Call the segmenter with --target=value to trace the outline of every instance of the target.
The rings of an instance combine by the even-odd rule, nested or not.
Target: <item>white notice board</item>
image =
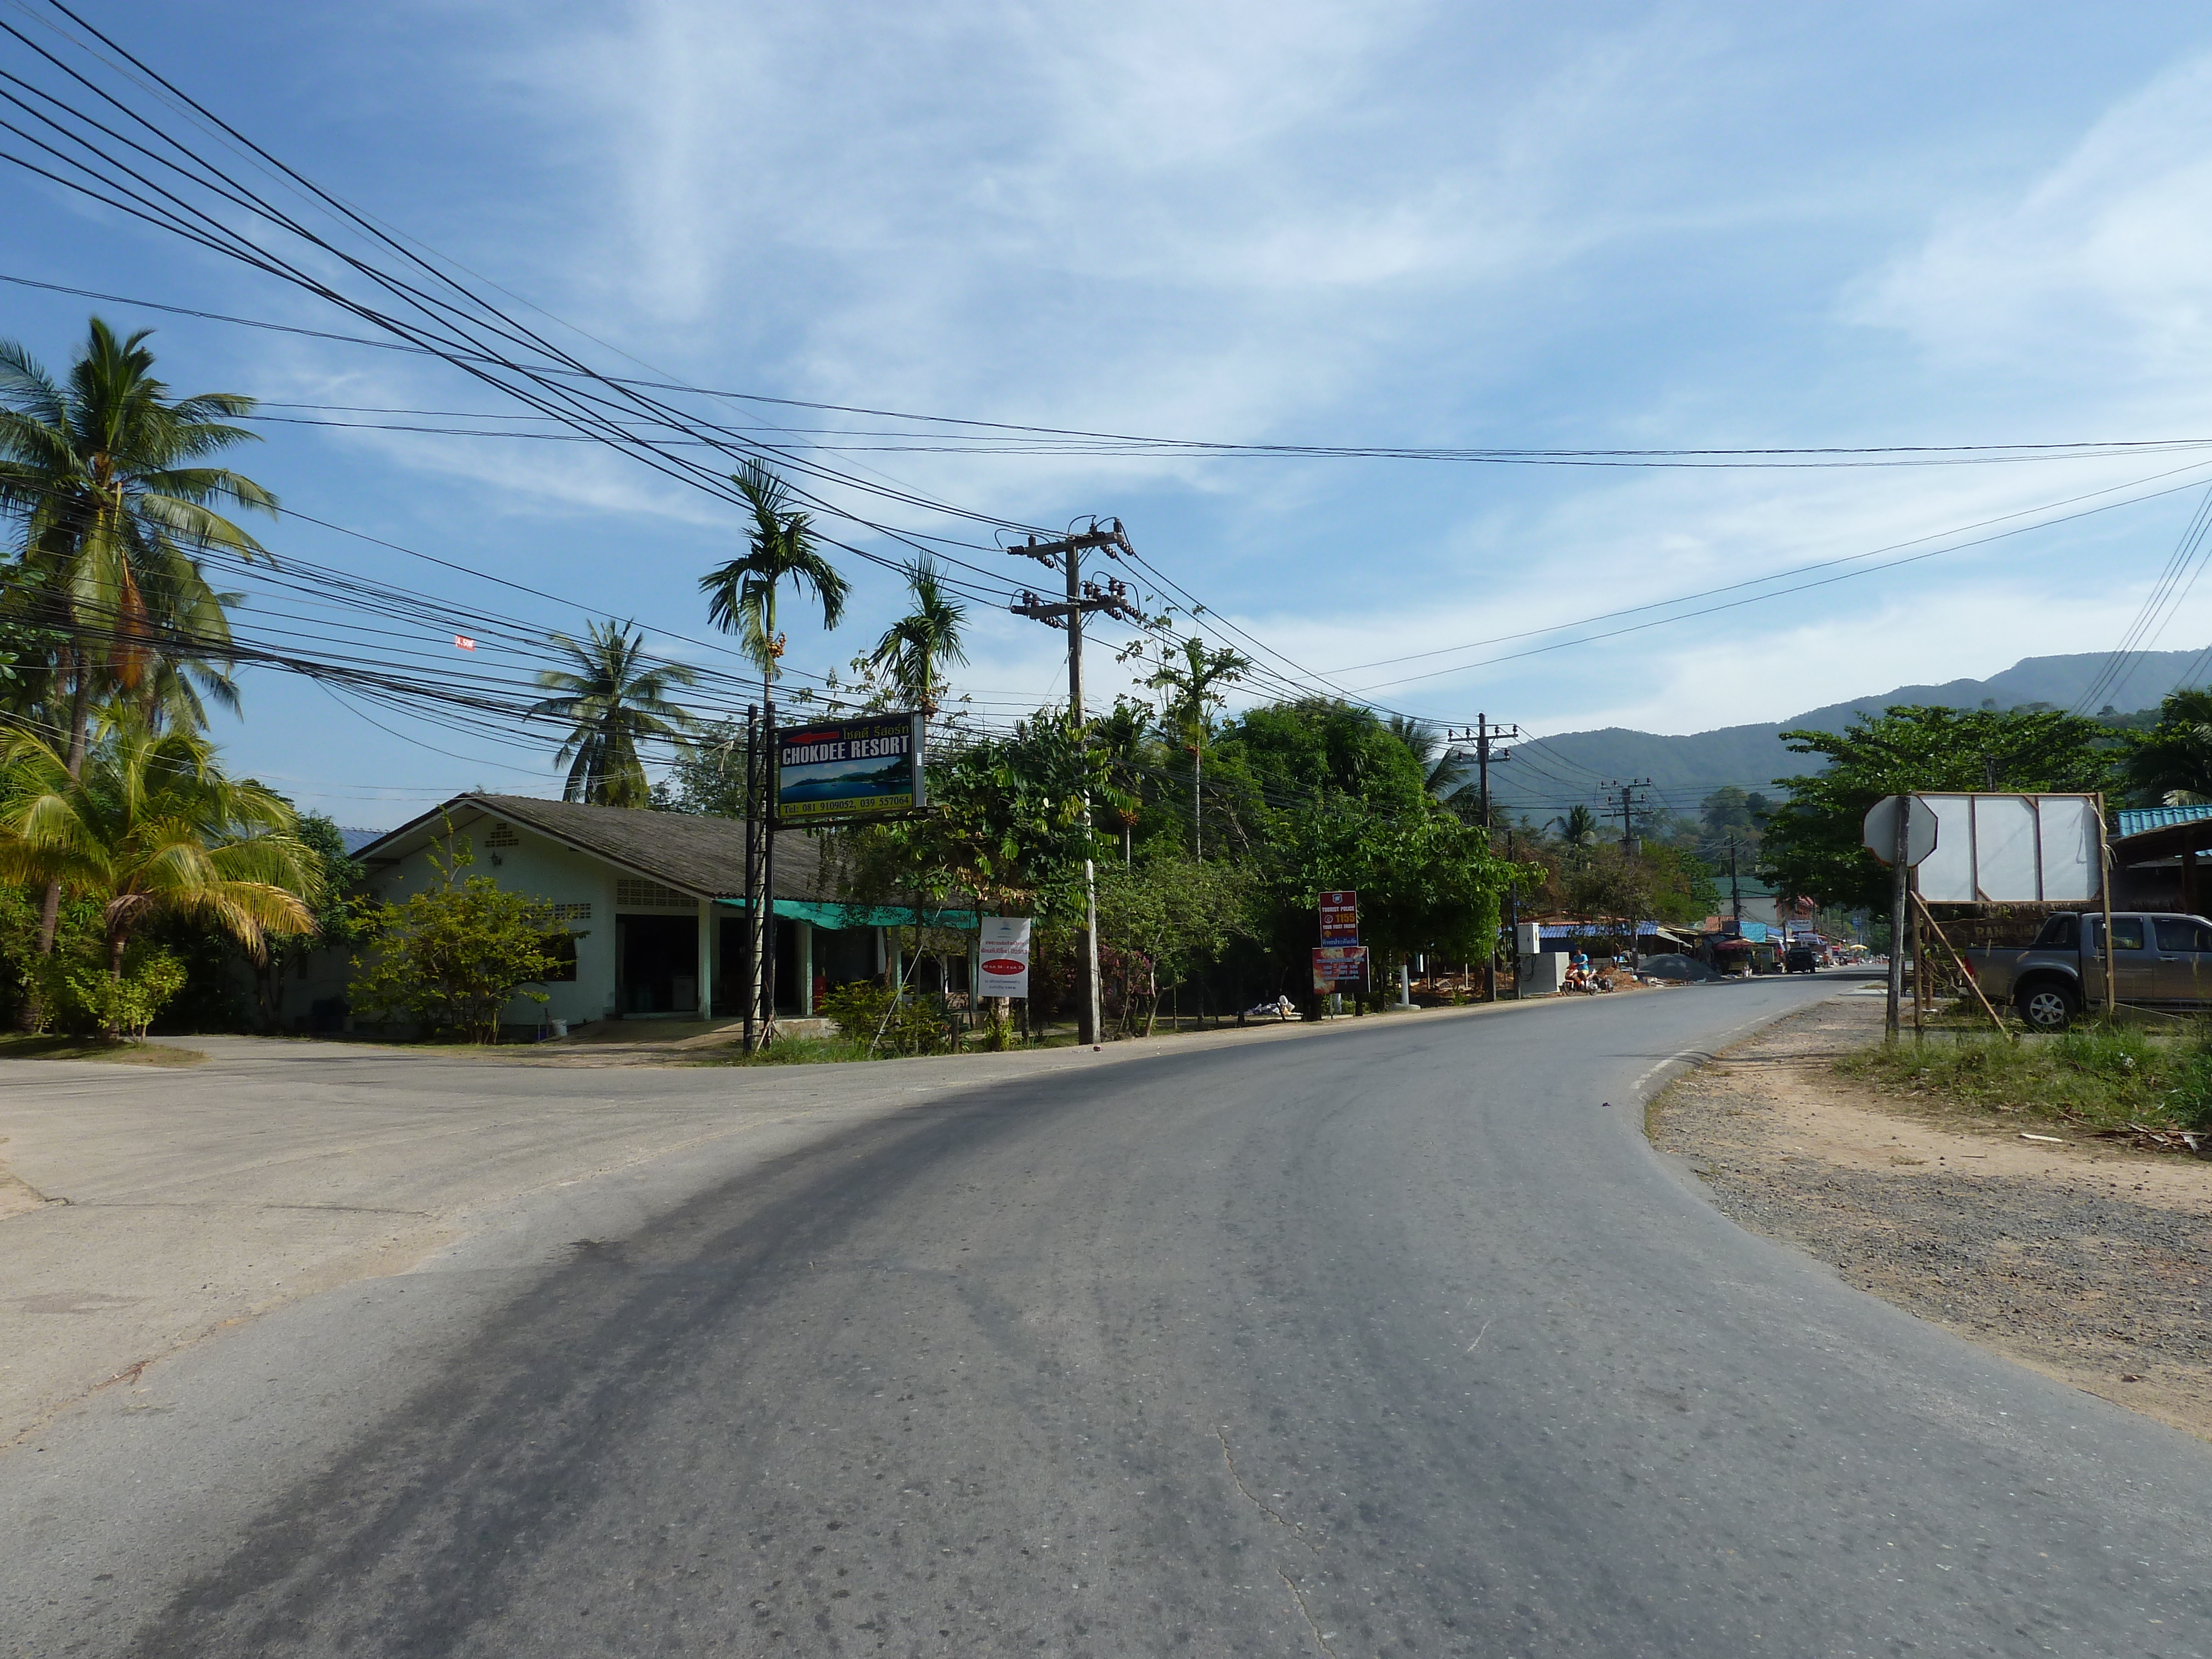
[[[980,965],[976,991],[981,996],[1027,998],[1032,919],[1024,917],[982,916],[979,945]]]
[[[1935,848],[1916,868],[1917,890],[1929,902],[2087,902],[2101,895],[2097,799],[2088,794],[1920,793],[1917,797],[1935,813],[1938,831]]]

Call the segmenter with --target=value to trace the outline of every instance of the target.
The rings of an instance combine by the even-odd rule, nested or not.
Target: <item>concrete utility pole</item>
[[[773,1039],[774,1016],[773,957],[773,898],[774,771],[768,748],[774,740],[774,707],[770,700],[747,708],[746,798],[745,826],[746,958],[744,1012],[744,1048],[751,1054]]]
[[[1066,602],[1050,603],[1027,591],[1009,610],[1068,632],[1069,717],[1079,732],[1083,724],[1082,620],[1086,613],[1103,611],[1136,621],[1142,620],[1124,582],[1113,578],[1103,586],[1080,579],[1080,554],[1089,549],[1098,548],[1115,558],[1133,553],[1118,519],[1104,530],[1094,520],[1090,531],[1042,544],[1033,538],[1005,550],[1031,557],[1066,574]],[[1097,933],[1095,863],[1086,850],[1085,863],[1085,915],[1079,947],[1080,988],[1078,1026],[1079,1042],[1091,1045],[1098,1042],[1102,1021]],[[1087,840],[1091,826],[1089,798],[1085,794],[1081,819]]]
[[[1517,725],[1506,726],[1488,722],[1486,714],[1479,712],[1477,724],[1471,732],[1463,729],[1456,734],[1456,740],[1473,739],[1478,764],[1480,816],[1487,849],[1490,846],[1492,816],[1488,768],[1494,763],[1503,763],[1510,758],[1510,750],[1492,749],[1496,740],[1520,738]],[[1497,951],[1493,949],[1487,979],[1486,1001],[1497,1000],[1496,981]],[[1447,742],[1455,740],[1448,730]]]
[[[1742,906],[1737,863],[1738,843],[1736,836],[1731,830],[1727,842],[1729,853],[1731,888],[1732,915],[1740,936],[1742,919]]]
[[[1503,764],[1510,758],[1510,750],[1494,749],[1492,744],[1502,740],[1520,738],[1518,726],[1488,722],[1485,714],[1479,713],[1476,726],[1453,733],[1448,730],[1447,741],[1474,741],[1478,768],[1480,821],[1487,836],[1491,823],[1491,800],[1488,769],[1493,764]]]
[[[1620,811],[1623,817],[1623,834],[1621,845],[1625,852],[1634,853],[1637,849],[1637,841],[1633,830],[1632,811],[1638,804],[1633,799],[1635,793],[1651,787],[1651,780],[1613,781],[1605,786],[1607,793],[1618,789],[1620,795]]]
[[[1651,787],[1651,780],[1646,779],[1609,782],[1606,787],[1608,793],[1616,788],[1620,792],[1620,811],[1623,817],[1623,852],[1632,856],[1638,850],[1638,842],[1634,834],[1632,813],[1637,804],[1634,799],[1636,793]],[[1638,918],[1630,917],[1629,953],[1632,968],[1640,967],[1640,954],[1636,930]]]

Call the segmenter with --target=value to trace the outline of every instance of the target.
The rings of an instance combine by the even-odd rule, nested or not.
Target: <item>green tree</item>
[[[865,828],[848,836],[846,896],[869,902],[896,902],[901,895],[935,901],[954,892],[964,893],[989,910],[1051,917],[1079,916],[1082,904],[1082,863],[1092,854],[1093,834],[1082,822],[1085,793],[1110,805],[1115,800],[1109,762],[1060,711],[1047,710],[1018,724],[1012,734],[964,742],[930,764],[931,815],[924,819]]]
[[[200,462],[256,434],[230,422],[254,410],[253,398],[220,392],[172,400],[144,344],[150,330],[120,339],[96,317],[64,382],[57,382],[18,342],[0,342],[0,509],[24,524],[23,562],[50,577],[56,618],[70,635],[58,653],[68,761],[73,772],[87,745],[92,703],[105,684],[137,698],[155,685],[163,662],[227,701],[233,694],[225,676],[207,665],[205,647],[228,641],[222,599],[209,587],[196,556],[216,548],[250,559],[266,551],[247,532],[215,509],[223,504],[275,514],[275,495],[240,473]]]
[[[747,815],[747,787],[750,739],[742,724],[725,719],[694,729],[690,740],[672,757],[667,778],[654,786],[652,804],[659,810],[742,819]]]
[[[1193,855],[1203,858],[1203,768],[1214,712],[1225,702],[1224,687],[1235,684],[1251,672],[1254,663],[1242,653],[1228,648],[1208,649],[1200,637],[1186,637],[1172,653],[1164,644],[1160,647],[1150,675],[1140,683],[1148,689],[1165,692],[1162,716],[1164,726],[1180,737],[1182,748],[1191,759]]]
[[[787,581],[801,591],[811,590],[820,603],[824,629],[835,628],[842,619],[849,584],[821,552],[810,515],[790,507],[790,491],[782,480],[756,461],[732,477],[752,514],[746,552],[702,578],[701,586],[709,597],[709,618],[720,630],[735,634],[762,670],[764,701],[770,697],[785,641],[777,626],[778,592]]]
[[[966,609],[951,599],[932,559],[924,555],[908,568],[907,576],[912,608],[885,631],[867,661],[868,667],[882,679],[895,702],[935,717],[946,686],[940,671],[967,663],[963,638]]]
[[[1219,740],[1223,767],[1248,791],[1238,809],[1255,821],[1252,859],[1265,895],[1270,945],[1286,981],[1304,995],[1306,951],[1314,941],[1314,908],[1319,890],[1351,887],[1360,893],[1363,938],[1376,951],[1378,967],[1391,958],[1424,952],[1460,961],[1488,962],[1494,949],[1504,892],[1515,877],[1535,877],[1492,854],[1486,834],[1431,799],[1423,760],[1369,710],[1317,699],[1249,709]]]
[[[174,401],[153,369],[145,330],[122,341],[96,316],[64,383],[58,383],[19,342],[0,342],[0,512],[22,523],[21,563],[46,579],[44,617],[67,635],[55,648],[48,718],[65,733],[64,761],[72,776],[83,762],[95,696],[109,687],[143,702],[198,708],[180,672],[220,698],[234,696],[226,676],[208,663],[229,637],[222,600],[206,583],[197,556],[215,548],[249,558],[266,552],[249,533],[214,509],[223,503],[275,514],[277,498],[258,483],[232,471],[198,463],[256,434],[229,423],[254,409],[254,399],[215,392]],[[61,891],[50,884],[43,898],[40,950],[51,951]]]
[[[312,855],[298,838],[289,804],[256,783],[228,778],[207,741],[190,732],[160,732],[126,716],[91,746],[73,775],[66,751],[46,738],[24,732],[11,738],[0,761],[0,880],[52,886],[100,901],[109,974],[120,981],[133,935],[157,917],[191,918],[220,927],[256,957],[264,953],[268,938],[308,933],[314,926],[310,903],[319,896]]]
[[[1781,733],[1793,752],[1825,757],[1828,763],[1822,772],[1776,780],[1790,797],[1768,820],[1759,854],[1759,873],[1783,893],[1850,909],[1887,907],[1888,870],[1862,848],[1863,815],[1883,795],[1915,791],[1975,791],[1985,788],[1991,762],[2005,789],[2087,793],[2110,788],[2118,769],[2112,736],[2095,721],[2049,709],[1965,710],[1898,705],[1876,716],[1856,716],[1844,733],[1802,729]]]
[[[2196,688],[2174,691],[2163,699],[2149,730],[2130,734],[2124,751],[2124,774],[2130,787],[2142,799],[2163,804],[2190,804],[2212,799],[2212,689]]]
[[[1140,1016],[1149,1036],[1161,990],[1200,975],[1237,943],[1257,939],[1261,930],[1254,908],[1258,884],[1249,868],[1218,861],[1206,862],[1168,853],[1128,866],[1102,866],[1098,872],[1097,906],[1102,963],[1116,1017],[1126,1032]]]
[[[362,913],[372,954],[355,958],[350,995],[356,1008],[375,1018],[417,1026],[434,1036],[453,1032],[475,1043],[496,1042],[501,1013],[518,994],[544,1006],[549,994],[524,988],[546,982],[562,965],[554,952],[560,940],[578,936],[558,927],[549,902],[501,889],[490,878],[461,874],[473,860],[471,844],[463,837],[445,858],[429,855],[442,879],[440,886],[410,896],[404,904],[367,906]]]
[[[1126,696],[1117,697],[1114,708],[1090,722],[1085,734],[1090,746],[1103,758],[1108,797],[1097,806],[1099,821],[1120,828],[1126,866],[1132,861],[1133,833],[1143,817],[1145,775],[1152,769],[1158,745],[1153,734],[1152,706]]]
[[[548,640],[575,665],[572,669],[544,671],[536,677],[538,688],[558,694],[535,703],[527,715],[568,722],[571,729],[556,759],[568,765],[563,799],[612,806],[645,807],[653,799],[638,746],[641,738],[680,742],[694,724],[687,712],[667,700],[672,688],[696,684],[696,672],[683,664],[653,663],[645,655],[643,634],[624,624],[593,623],[584,643],[555,632]]]

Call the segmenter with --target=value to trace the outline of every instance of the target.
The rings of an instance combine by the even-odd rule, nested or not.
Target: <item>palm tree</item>
[[[1600,834],[1597,817],[1586,805],[1577,804],[1563,817],[1551,819],[1546,827],[1556,826],[1560,830],[1562,840],[1570,849],[1586,849],[1595,845]]]
[[[946,592],[933,561],[925,555],[907,569],[913,609],[885,631],[868,660],[870,667],[885,678],[897,700],[934,717],[945,684],[939,673],[942,666],[965,665],[967,659],[962,640],[966,608],[953,602]]]
[[[556,758],[568,766],[563,799],[641,809],[650,803],[650,788],[638,750],[638,739],[654,737],[679,742],[695,724],[690,714],[666,700],[672,688],[694,684],[696,672],[683,664],[647,665],[642,634],[625,624],[593,622],[584,643],[555,632],[548,641],[574,663],[574,670],[545,670],[536,676],[538,688],[559,694],[542,700],[526,711],[528,716],[568,721],[572,727]]]
[[[229,422],[256,407],[252,398],[216,392],[173,401],[143,343],[150,330],[121,339],[96,316],[64,385],[58,383],[19,343],[0,341],[0,512],[24,521],[23,564],[49,576],[56,622],[70,636],[58,649],[57,702],[65,702],[66,761],[73,775],[86,750],[94,693],[110,688],[141,702],[165,680],[170,690],[155,693],[173,714],[199,713],[198,697],[173,694],[181,677],[225,701],[225,677],[207,660],[228,641],[225,602],[208,586],[196,556],[217,548],[251,559],[266,550],[212,504],[229,503],[274,514],[277,498],[258,483],[232,471],[194,463],[258,435]]]
[[[259,959],[270,937],[312,935],[319,874],[314,854],[299,838],[290,805],[258,784],[226,776],[211,744],[195,732],[161,732],[127,712],[71,765],[68,749],[33,732],[18,732],[0,752],[0,878],[23,884],[49,882],[103,901],[110,974],[119,980],[130,938],[148,922],[164,915],[187,916],[219,927]]]
[[[1193,635],[1182,642],[1180,664],[1162,647],[1155,672],[1142,683],[1146,688],[1168,691],[1164,711],[1167,723],[1177,728],[1194,763],[1193,794],[1194,856],[1202,858],[1202,759],[1213,713],[1226,699],[1216,688],[1238,682],[1255,668],[1252,660],[1231,648],[1207,651],[1200,639]]]
[[[1411,754],[1422,770],[1425,791],[1430,798],[1451,808],[1469,822],[1480,816],[1480,789],[1465,782],[1462,769],[1468,757],[1465,751],[1447,744],[1433,725],[1413,715],[1393,714],[1387,720],[1387,728]]]
[[[1125,697],[1118,697],[1112,710],[1091,723],[1086,734],[1090,744],[1105,758],[1109,817],[1119,823],[1123,842],[1125,866],[1131,862],[1133,832],[1139,819],[1142,802],[1142,776],[1147,745],[1152,737],[1152,706]]]
[[[2195,688],[2172,691],[2161,702],[2157,723],[2150,731],[2130,735],[2124,754],[2124,773],[2134,789],[2170,805],[2194,804],[2212,795],[2212,689]]]
[[[849,585],[820,552],[809,514],[789,508],[790,494],[783,481],[757,462],[750,462],[732,479],[750,508],[752,518],[747,552],[702,578],[701,586],[709,596],[709,618],[720,630],[736,634],[763,671],[764,705],[770,696],[785,641],[776,625],[777,591],[787,580],[801,590],[812,589],[821,603],[823,628],[833,629],[840,623]]]

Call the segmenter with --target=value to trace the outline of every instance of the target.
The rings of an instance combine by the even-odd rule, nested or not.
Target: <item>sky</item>
[[[1047,427],[1243,444],[1590,451],[2040,444],[2212,438],[2212,15],[2185,6],[1860,6],[1009,3],[253,6],[213,0],[191,9],[95,3],[83,15],[290,167],[511,295],[594,367],[766,397]],[[809,429],[773,434],[933,501],[1046,527],[1119,516],[1140,555],[1285,675],[1455,726],[1484,714],[1540,734],[1619,725],[1672,733],[1766,720],[1902,684],[1990,675],[2028,655],[2114,649],[2128,634],[2212,482],[2212,450],[1905,468],[1522,466],[1442,459],[940,453],[851,436],[887,422],[769,404],[700,401],[718,419]],[[272,550],[572,634],[592,615],[635,620],[667,655],[725,665],[697,581],[742,544],[734,508],[592,445],[270,423],[238,463],[301,516],[256,529]],[[501,740],[347,707],[299,678],[251,670],[242,720],[217,722],[231,763],[349,824],[386,828],[461,788],[558,793],[544,732]],[[504,412],[497,395],[439,362],[0,283],[0,331],[61,369],[94,312],[152,337],[169,384],[303,405]],[[312,328],[360,331],[324,301],[2,166],[0,275]],[[977,602],[960,684],[994,718],[1065,695],[1060,635]],[[834,634],[786,613],[795,670],[840,669],[902,609],[896,574],[842,555],[855,595]],[[893,527],[966,539],[958,557],[1042,585],[973,521],[846,500]],[[2212,583],[2179,599],[2154,641],[2166,650],[2212,645]],[[1091,697],[1126,687],[1111,631],[1091,653]],[[903,558],[898,542],[841,524],[854,545]],[[1127,570],[1152,609],[1188,601]]]

